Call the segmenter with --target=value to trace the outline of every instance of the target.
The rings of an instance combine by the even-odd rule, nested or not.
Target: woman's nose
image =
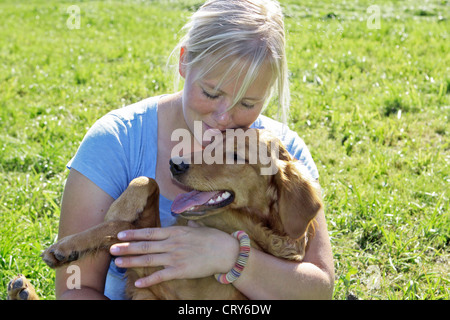
[[[214,111],[212,115],[214,120],[219,125],[225,127],[229,124],[230,124],[232,119],[231,118],[232,109],[230,109],[230,105],[226,103],[220,103],[218,108]]]

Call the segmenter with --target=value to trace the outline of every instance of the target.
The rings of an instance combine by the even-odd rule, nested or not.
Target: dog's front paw
[[[53,245],[44,251],[41,256],[44,261],[49,267],[53,268],[57,268],[69,263],[78,259],[81,253],[70,245],[70,241],[65,240],[67,239],[62,239],[62,240]]]
[[[23,275],[20,274],[17,276],[8,283],[7,291],[8,295],[8,300],[39,300],[38,296],[36,295],[34,287],[31,284]]]

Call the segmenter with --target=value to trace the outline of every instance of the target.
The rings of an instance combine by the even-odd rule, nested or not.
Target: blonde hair
[[[216,89],[221,85],[225,78],[231,74],[239,76],[246,70],[242,86],[239,90],[231,107],[240,101],[251,84],[256,78],[263,64],[268,62],[272,68],[274,80],[266,101],[264,108],[268,105],[274,92],[278,95],[278,117],[286,124],[290,98],[287,63],[285,52],[285,36],[283,15],[279,3],[273,0],[209,0],[194,13],[182,30],[186,33],[172,53],[172,56],[183,47],[186,48],[186,67],[187,72],[195,66],[199,71],[198,78],[202,78],[219,66],[226,65],[228,69],[224,74]]]

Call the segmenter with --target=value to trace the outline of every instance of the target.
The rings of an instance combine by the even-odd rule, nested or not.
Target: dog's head
[[[256,223],[260,222],[280,234],[286,234],[293,239],[302,237],[322,205],[320,193],[307,173],[297,161],[293,159],[278,139],[265,130],[248,129],[240,132],[227,132],[221,139],[217,139],[199,154],[193,154],[188,158],[172,158],[170,162],[170,169],[174,179],[193,191],[178,196],[174,201],[172,207],[172,212],[187,219],[199,219],[233,209],[249,216]]]

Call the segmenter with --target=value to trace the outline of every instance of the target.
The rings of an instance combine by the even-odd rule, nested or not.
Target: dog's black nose
[[[189,164],[184,162],[182,158],[178,158],[174,160],[170,159],[169,164],[170,162],[170,170],[173,175],[179,175],[186,172],[189,168]]]

